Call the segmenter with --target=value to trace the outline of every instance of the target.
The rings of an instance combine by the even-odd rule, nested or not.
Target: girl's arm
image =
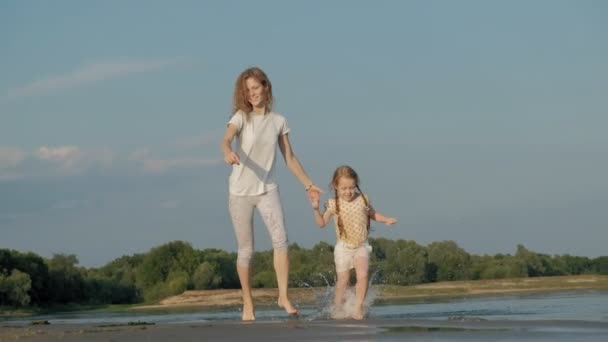
[[[319,200],[313,200],[312,202],[313,212],[315,220],[315,221],[320,228],[324,228],[324,227],[329,221],[332,215],[332,213],[328,210],[324,210],[326,211],[322,214],[319,209]]]
[[[289,140],[288,134],[284,134],[279,137],[279,147],[284,158],[286,164],[289,169],[294,175],[304,186],[311,201],[319,199],[319,194],[323,191],[315,185],[309,177],[301,164],[294,153]]]
[[[231,146],[233,140],[237,133],[237,128],[232,124],[228,124],[223,138],[222,139],[220,147],[222,152],[224,156],[224,160],[228,165],[236,164],[240,164],[240,159],[237,153],[233,151]]]
[[[373,209],[372,209],[370,213],[370,218],[375,221],[389,225],[392,225],[397,223],[397,219],[393,217],[389,217],[385,216],[378,212]]]

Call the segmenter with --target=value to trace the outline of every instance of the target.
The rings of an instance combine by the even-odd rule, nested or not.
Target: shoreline
[[[408,286],[388,285],[372,285],[369,289],[375,292],[375,303],[394,302],[423,301],[437,299],[445,299],[461,297],[477,297],[502,295],[543,293],[594,290],[608,290],[608,276],[602,275],[580,275],[576,276],[564,276],[502,279],[495,280],[451,281]],[[128,310],[142,310],[199,307],[217,308],[241,305],[241,289],[216,289],[214,290],[193,290],[161,300],[158,304],[148,305],[140,305],[132,307]],[[333,288],[325,287],[323,288],[290,288],[289,291],[292,302],[301,305],[311,305],[316,303],[318,292],[331,292]],[[257,305],[274,305],[278,294],[277,288],[271,289],[253,289],[253,296]]]

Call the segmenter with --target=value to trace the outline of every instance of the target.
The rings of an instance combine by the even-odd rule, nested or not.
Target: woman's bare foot
[[[299,310],[294,307],[293,306],[289,300],[287,299],[282,300],[280,297],[277,302],[278,306],[282,308],[284,308],[288,315],[293,316],[295,316],[299,315]]]
[[[245,321],[254,321],[255,319],[254,309],[252,304],[243,304],[242,313],[242,320]]]

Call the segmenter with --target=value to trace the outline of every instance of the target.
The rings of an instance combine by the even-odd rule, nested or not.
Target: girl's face
[[[266,101],[265,91],[265,87],[255,78],[251,77],[246,80],[246,85],[248,96],[248,100],[251,105],[255,108],[264,108]]]
[[[342,200],[350,202],[355,198],[356,192],[356,183],[355,179],[347,177],[340,177],[336,185],[338,196]]]

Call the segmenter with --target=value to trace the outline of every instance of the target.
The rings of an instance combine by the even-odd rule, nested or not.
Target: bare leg
[[[357,281],[355,290],[356,296],[356,301],[352,317],[357,320],[360,320],[364,318],[364,303],[366,296],[368,288],[368,266],[369,262],[367,257],[355,257],[355,266]]]
[[[250,282],[250,267],[246,267],[237,265],[237,270],[241,285],[243,301],[242,318],[243,321],[251,321],[255,320],[254,307],[253,303],[251,287]]]
[[[288,247],[288,242],[282,206],[278,189],[273,189],[261,197],[257,207],[269,233],[274,250],[273,255],[273,261],[276,275],[279,294],[277,302],[278,306],[284,308],[289,315],[295,315],[299,314],[298,310],[293,306],[288,297],[288,284],[289,270]]]
[[[350,276],[350,271],[346,271],[342,272],[337,272],[337,279],[335,289],[334,305],[337,309],[343,306],[345,302],[345,294],[349,284]]]
[[[278,302],[278,306],[284,308],[286,312],[290,315],[296,315],[300,312],[293,306],[288,297],[288,277],[289,267],[288,250],[275,250],[273,253],[274,266],[276,274],[279,293]]]
[[[242,320],[247,321],[255,320],[254,309],[251,287],[251,272],[250,268],[253,251],[253,204],[251,198],[235,196],[230,195],[229,200],[229,208],[233,224],[238,245],[237,271],[241,285],[243,301]]]

